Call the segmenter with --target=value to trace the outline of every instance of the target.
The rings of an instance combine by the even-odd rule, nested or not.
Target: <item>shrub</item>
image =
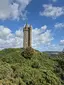
[[[33,55],[35,52],[35,50],[33,48],[29,47],[25,49],[24,50],[21,54],[23,54],[21,55],[25,57],[23,58],[30,59],[31,59]]]
[[[2,79],[10,77],[13,73],[13,71],[10,65],[6,63],[0,62],[0,79]]]
[[[64,85],[64,57],[63,55],[59,55],[59,57],[53,57],[55,58],[51,57],[49,58],[47,54],[45,53],[40,52],[31,48],[26,48],[28,49],[16,49],[12,50],[14,49],[9,50],[11,49],[7,50],[7,49],[0,51],[0,85],[2,84],[3,85]],[[21,54],[22,51],[22,56]]]
[[[39,68],[40,66],[40,64],[36,61],[32,64],[32,68]]]

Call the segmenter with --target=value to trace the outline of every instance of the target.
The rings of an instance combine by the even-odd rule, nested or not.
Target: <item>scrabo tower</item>
[[[27,49],[25,48],[30,47],[31,47],[32,39],[32,27],[30,26],[27,25],[29,24],[26,24],[23,30],[23,35],[24,33],[23,40],[23,48]]]

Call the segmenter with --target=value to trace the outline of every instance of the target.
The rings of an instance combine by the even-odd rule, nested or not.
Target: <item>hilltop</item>
[[[5,49],[1,51],[0,52],[0,85],[64,85],[64,54],[60,53],[62,54],[57,55],[57,57],[52,57],[45,53],[42,53],[36,50],[31,49],[33,50],[27,49],[29,50],[24,50],[20,48],[15,49],[11,48],[7,49]]]

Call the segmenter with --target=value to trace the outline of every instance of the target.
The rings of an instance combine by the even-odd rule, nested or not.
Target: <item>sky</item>
[[[35,49],[42,51],[62,51],[64,47],[64,0],[0,0],[0,51],[1,49],[12,48],[22,48],[23,46],[23,29],[25,25],[26,21],[28,24],[28,25],[32,25],[32,47]]]

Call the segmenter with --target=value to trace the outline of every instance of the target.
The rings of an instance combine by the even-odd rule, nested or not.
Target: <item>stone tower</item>
[[[23,30],[23,35],[24,33],[23,38],[23,48],[27,49],[25,48],[30,47],[31,47],[32,39],[32,27],[30,26],[27,25],[29,24],[26,24]]]

